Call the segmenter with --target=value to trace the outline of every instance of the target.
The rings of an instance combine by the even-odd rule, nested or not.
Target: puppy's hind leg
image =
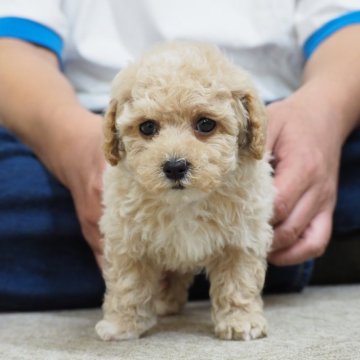
[[[184,306],[187,300],[188,296],[188,289],[191,284],[193,280],[193,274],[189,273],[184,274],[179,272],[171,272],[169,271],[164,274],[160,292],[155,296],[154,302],[155,312],[159,315],[171,315],[176,314],[180,312]]]
[[[267,330],[267,324],[263,314],[263,303],[261,297],[261,292],[264,282],[266,266],[266,260],[250,251],[245,251],[234,249],[224,249],[224,253],[213,260],[207,268],[211,280],[210,294],[212,302],[212,317],[215,324],[215,333],[219,338],[227,340],[249,340],[266,336]]]
[[[104,276],[106,284],[106,292],[103,307],[104,319],[99,322],[96,326],[96,331],[101,339],[106,340],[121,340],[137,338],[151,327],[156,324],[156,315],[153,310],[152,302],[152,298],[158,286],[159,271],[151,266],[146,260],[136,260],[126,255],[117,256],[112,254],[112,259],[107,265],[104,272]]]

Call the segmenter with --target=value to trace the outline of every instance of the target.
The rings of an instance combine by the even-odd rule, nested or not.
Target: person
[[[275,232],[273,249],[269,256],[270,267],[266,285],[268,290],[283,291],[300,290],[309,280],[313,259],[323,254],[330,238],[336,201],[341,150],[346,140],[358,125],[360,114],[360,12],[358,0],[257,0],[240,2],[235,0],[195,1],[186,0],[162,1],[143,0],[135,2],[103,0],[48,0],[20,1],[2,0],[0,7],[0,168],[0,310],[59,308],[99,305],[104,289],[100,273],[92,253],[100,267],[102,262],[102,242],[97,223],[101,213],[102,176],[105,164],[101,149],[101,114],[107,106],[110,84],[116,72],[157,42],[179,39],[214,43],[251,74],[262,98],[268,105],[269,124],[267,146],[273,155],[274,181],[277,188],[273,221]],[[353,230],[360,228],[359,211],[341,206],[360,192],[353,186],[357,173],[346,178],[350,183],[339,199],[342,221],[338,226]],[[194,294],[204,285],[195,284]],[[356,131],[350,140],[359,140]]]

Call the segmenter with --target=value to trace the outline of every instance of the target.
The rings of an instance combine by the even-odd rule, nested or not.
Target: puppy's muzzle
[[[164,173],[167,178],[174,181],[178,181],[184,179],[189,170],[190,166],[190,163],[183,159],[178,159],[174,158],[165,162],[162,167]]]

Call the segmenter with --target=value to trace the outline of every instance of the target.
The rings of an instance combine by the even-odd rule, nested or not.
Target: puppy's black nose
[[[163,171],[168,179],[175,180],[180,180],[184,178],[189,169],[189,164],[186,160],[182,159],[170,159],[163,164]]]

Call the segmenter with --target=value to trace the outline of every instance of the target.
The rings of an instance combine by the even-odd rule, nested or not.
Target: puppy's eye
[[[200,118],[197,122],[195,126],[195,128],[198,132],[203,133],[208,133],[215,129],[216,125],[216,121],[215,121],[211,119],[207,118],[203,117],[205,118]]]
[[[146,136],[151,136],[155,135],[158,131],[158,126],[155,121],[151,120],[147,120],[139,125],[139,129],[142,134]]]

